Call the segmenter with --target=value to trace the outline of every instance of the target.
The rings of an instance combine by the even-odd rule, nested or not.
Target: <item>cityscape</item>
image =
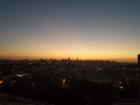
[[[140,105],[140,0],[0,0],[0,105]]]
[[[48,104],[61,105],[74,105],[78,104],[87,105],[122,105],[117,103],[122,102],[126,103],[130,102],[130,104],[137,105],[139,104],[140,92],[140,88],[139,84],[140,78],[139,68],[140,62],[140,55],[138,55],[138,63],[121,63],[113,61],[93,60],[71,60],[70,58],[66,59],[58,60],[54,59],[44,60],[43,59],[39,60],[0,60],[0,73],[1,77],[0,84],[0,91],[8,93],[18,96],[24,97],[35,100],[43,102]]]

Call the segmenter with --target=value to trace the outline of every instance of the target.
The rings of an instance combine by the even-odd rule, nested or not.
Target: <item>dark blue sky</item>
[[[0,3],[0,54],[3,57],[43,57],[47,58],[48,57],[61,58],[65,57],[70,56],[74,58],[78,57],[90,59],[98,58],[109,59],[124,59],[126,58],[131,59],[135,59],[136,54],[140,52],[140,40],[139,42],[140,36],[140,1],[138,0],[1,0]]]

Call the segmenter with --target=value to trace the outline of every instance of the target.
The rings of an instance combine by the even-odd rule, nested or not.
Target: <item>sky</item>
[[[25,59],[25,58],[32,59],[44,59],[53,58],[58,59],[71,57],[73,59],[79,58],[80,59],[96,59],[111,60],[131,62],[136,62],[137,54],[140,53],[140,0],[0,0],[0,58]]]

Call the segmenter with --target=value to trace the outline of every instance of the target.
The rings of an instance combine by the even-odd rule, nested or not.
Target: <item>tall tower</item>
[[[140,54],[138,54],[138,73],[140,77]],[[139,82],[140,84],[140,79],[138,79],[138,88],[139,86],[138,94],[139,94],[138,98],[140,99],[140,86]]]
[[[138,54],[138,68],[140,72],[140,54]]]

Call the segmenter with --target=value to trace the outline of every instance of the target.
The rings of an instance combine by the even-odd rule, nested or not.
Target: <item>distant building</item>
[[[77,62],[79,60],[77,57]]]
[[[138,67],[139,71],[140,72],[140,54],[138,54]],[[140,83],[139,85],[140,80],[138,81],[139,87],[139,100],[140,98]],[[139,72],[139,75],[140,75],[140,73]]]
[[[140,72],[140,54],[138,54],[138,66]]]
[[[71,60],[69,56],[68,58],[69,62]]]

